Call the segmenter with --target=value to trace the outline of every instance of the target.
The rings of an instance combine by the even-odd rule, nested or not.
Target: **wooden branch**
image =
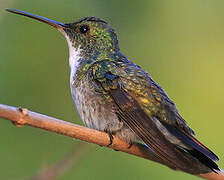
[[[137,156],[154,161],[155,162],[165,165],[173,169],[172,165],[166,163],[160,159],[147,147],[139,143],[133,144],[130,148],[129,144],[121,140],[114,136],[113,144],[109,146],[110,140],[107,133],[102,132],[81,126],[68,122],[44,115],[30,111],[24,108],[17,108],[5,105],[0,104],[0,117],[11,121],[15,126],[20,127],[26,125],[42,129],[60,134],[85,141],[87,142],[96,144],[101,146],[105,146],[113,149],[131,154]],[[224,180],[224,172],[215,173],[211,172],[206,174],[197,175],[205,179],[212,180]]]

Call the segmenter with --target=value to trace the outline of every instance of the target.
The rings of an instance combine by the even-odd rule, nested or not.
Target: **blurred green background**
[[[70,92],[69,81],[68,50],[66,41],[62,35],[54,29],[42,23],[20,16],[7,13],[3,8],[15,8],[47,17],[63,22],[72,22],[83,16],[96,16],[105,19],[115,28],[118,34],[121,50],[127,57],[148,71],[151,75],[167,92],[176,103],[180,112],[197,134],[197,138],[219,155],[221,160],[218,164],[223,168],[224,153],[223,131],[224,125],[223,117],[224,97],[224,0],[218,0],[144,0],[140,1],[116,0],[111,1],[89,0],[56,0],[52,1],[40,0],[36,1],[20,0],[0,0],[0,103],[9,105],[26,107],[31,110],[80,124],[82,123],[75,110]],[[29,127],[17,128],[7,121],[0,119],[0,179],[9,180],[23,179],[36,173],[43,165],[55,163],[74,148],[78,141],[70,138]],[[60,179],[64,180],[85,179],[83,180],[124,179],[197,179],[199,178],[180,172],[175,172],[161,165],[139,158],[94,145],[90,145],[91,149],[74,168],[70,170]]]

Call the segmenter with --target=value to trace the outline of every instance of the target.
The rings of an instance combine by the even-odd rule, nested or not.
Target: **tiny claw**
[[[113,144],[113,139],[114,139],[113,135],[109,132],[108,133],[110,139],[110,143],[106,146],[109,146]]]

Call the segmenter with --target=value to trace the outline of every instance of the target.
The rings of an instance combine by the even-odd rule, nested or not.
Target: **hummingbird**
[[[70,23],[63,23],[29,13],[14,9],[5,9],[9,12],[29,17],[45,23],[57,29],[63,34],[67,41],[69,49],[70,81],[71,92],[77,111],[85,125],[90,128],[109,133],[111,145],[113,142],[113,135],[131,144],[135,142],[141,142],[148,146],[154,153],[159,158],[171,167],[180,170],[193,174],[199,174],[213,171],[218,173],[220,169],[216,163],[219,159],[215,154],[195,138],[195,133],[187,124],[178,111],[174,102],[169,98],[167,94],[151,77],[148,73],[139,66],[134,63],[121,53],[116,32],[107,22],[99,18],[93,17],[85,17],[77,21]]]

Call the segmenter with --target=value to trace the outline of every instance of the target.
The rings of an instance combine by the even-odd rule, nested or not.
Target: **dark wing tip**
[[[216,155],[209,149],[201,143],[196,139],[194,137],[190,137],[193,141],[201,147],[202,147],[204,151],[201,153],[205,153],[205,155],[206,155],[211,159],[215,161],[218,161],[219,159],[217,155]]]
[[[183,143],[196,150],[199,151],[207,157],[211,159],[212,160],[217,161],[219,160],[218,156],[217,156],[209,149],[205,146],[192,136],[183,132],[182,132],[179,130],[167,124],[164,124],[166,128],[167,128],[170,133],[171,133],[176,137],[182,141]]]

